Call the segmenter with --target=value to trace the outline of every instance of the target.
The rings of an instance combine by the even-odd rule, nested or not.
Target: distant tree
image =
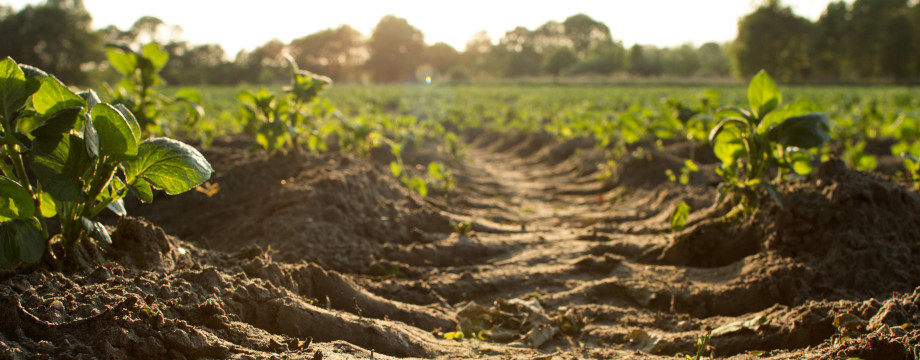
[[[234,80],[230,72],[229,64],[226,60],[226,54],[222,47],[216,44],[190,45],[186,42],[171,42],[164,47],[170,54],[170,59],[161,74],[168,84],[175,85],[223,85],[232,84]]]
[[[381,19],[374,31],[368,44],[370,57],[366,64],[367,69],[373,73],[373,79],[378,82],[401,82],[413,79],[416,69],[420,64],[425,47],[423,33],[411,25],[404,19],[389,15]]]
[[[726,52],[725,47],[717,43],[710,42],[702,45],[697,51],[699,59],[700,65],[697,75],[705,77],[716,77],[731,76],[730,62]]]
[[[36,66],[48,72],[52,73],[66,83],[83,84],[88,83],[87,71],[82,70],[84,66],[92,64],[102,59],[101,37],[91,30],[92,18],[85,8],[81,0],[49,0],[43,4],[26,6],[18,12],[14,13],[8,8],[2,12],[7,14],[0,21],[0,57],[10,56],[20,63]]]
[[[531,76],[539,74],[543,56],[536,51],[534,40],[534,33],[524,27],[519,26],[512,30],[507,32],[499,41],[498,49],[493,49],[493,54],[502,56],[506,65],[504,75],[510,77]]]
[[[357,80],[361,77],[360,68],[368,58],[367,50],[364,45],[363,35],[348,25],[343,25],[334,29],[328,29],[291,41],[289,48],[291,54],[302,68],[317,73],[328,76],[334,80]]]
[[[423,55],[423,62],[431,67],[440,74],[445,74],[460,61],[460,54],[451,46],[442,42],[438,42],[426,48]]]
[[[572,48],[568,47],[560,47],[550,55],[543,64],[543,71],[550,75],[557,76],[563,71],[578,63],[578,58]]]
[[[852,45],[847,41],[850,34],[849,11],[844,1],[830,2],[821,16],[815,24],[812,33],[812,40],[811,49],[813,68],[812,73],[814,78],[823,79],[850,78],[855,76],[848,73],[852,67],[849,54],[852,52],[847,48]]]
[[[530,35],[532,44],[536,52],[544,56],[548,56],[561,48],[566,47],[572,49],[574,44],[565,32],[565,26],[561,23],[554,21],[550,21],[535,29]]]
[[[578,55],[584,57],[591,48],[612,43],[612,37],[609,28],[603,23],[595,20],[584,14],[578,14],[569,17],[563,22],[565,33],[572,42],[575,50]]]
[[[662,63],[663,72],[669,75],[687,77],[696,74],[700,68],[700,59],[696,48],[689,44],[685,44],[678,47],[666,49],[662,52]]]
[[[752,13],[747,15],[739,21],[737,38],[733,44],[732,57],[735,74],[745,79],[764,69],[776,78],[787,80],[806,78],[811,65],[809,61],[810,37],[812,22],[794,14],[789,7],[781,6],[779,0],[769,0]]]
[[[664,72],[661,56],[661,51],[653,46],[644,46],[636,44],[629,49],[629,68],[631,73],[642,76],[656,76],[660,75]]]
[[[503,76],[504,66],[499,65],[503,64],[501,55],[496,54],[505,52],[493,44],[489,34],[485,31],[480,31],[473,34],[460,55],[458,67],[464,69],[468,78],[482,78]]]
[[[282,55],[286,45],[278,39],[273,39],[251,51],[252,52],[242,51],[236,55],[235,65],[239,72],[239,77],[241,82],[252,83],[281,83],[289,81],[290,76],[287,70],[287,65]]]
[[[849,42],[848,53],[855,69],[861,77],[902,77],[907,76],[912,65],[909,60],[913,57],[914,46],[908,45],[915,43],[908,13],[908,0],[857,0],[852,3],[850,14],[849,32],[846,38]]]

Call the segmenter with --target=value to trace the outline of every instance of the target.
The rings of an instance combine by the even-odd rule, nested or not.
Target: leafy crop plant
[[[721,119],[711,131],[709,139],[717,156],[723,163],[716,171],[723,180],[719,187],[719,203],[729,196],[737,206],[725,217],[730,217],[741,211],[751,213],[758,207],[761,188],[782,208],[782,202],[774,183],[781,181],[790,171],[802,175],[810,173],[812,169],[812,154],[807,150],[816,147],[829,140],[830,123],[826,115],[816,112],[817,106],[811,102],[801,101],[779,108],[781,96],[773,79],[764,71],[760,71],[751,81],[748,89],[749,109],[735,107],[719,110]],[[775,169],[776,176],[773,183],[765,178],[771,169]]]
[[[46,254],[53,256],[49,242],[59,236],[66,254],[71,253],[76,243],[87,236],[98,241],[111,242],[106,227],[92,219],[106,208],[122,216],[126,214],[122,199],[131,191],[144,202],[153,201],[153,188],[162,189],[168,194],[177,194],[191,189],[207,180],[213,171],[206,159],[191,146],[169,138],[153,138],[142,140],[140,125],[126,106],[103,103],[92,90],[74,93],[53,76],[30,66],[18,65],[9,57],[0,62],[0,190],[0,265],[8,265],[17,261],[36,263]],[[60,235],[51,235],[45,218],[59,218],[61,229]]]

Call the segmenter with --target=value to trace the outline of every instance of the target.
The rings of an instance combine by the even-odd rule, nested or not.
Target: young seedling
[[[721,120],[710,133],[709,140],[722,164],[716,171],[724,180],[719,187],[719,203],[729,196],[737,206],[725,217],[730,217],[740,212],[751,213],[758,207],[760,196],[760,189],[765,190],[778,206],[782,207],[782,201],[773,182],[765,179],[771,169],[777,170],[774,182],[782,181],[788,172],[793,171],[799,174],[806,174],[811,171],[812,155],[806,150],[816,147],[829,140],[829,120],[824,114],[812,112],[816,106],[808,102],[797,102],[780,109],[781,96],[774,81],[762,70],[752,80],[748,88],[749,109],[729,108],[720,111]]]
[[[144,202],[153,201],[153,188],[162,189],[168,194],[177,194],[191,189],[207,180],[212,172],[211,166],[197,150],[181,142],[167,138],[141,139],[141,128],[130,109],[120,104],[114,105],[102,102],[92,90],[74,93],[53,76],[31,67],[16,64],[10,57],[0,61],[0,177],[0,252],[0,266],[17,262],[34,263],[50,252],[49,241],[53,238],[45,219],[57,216],[61,227],[60,239],[66,254],[71,253],[76,243],[86,236],[99,241],[112,243],[105,226],[91,219],[107,208],[121,216],[126,214],[122,199],[131,191]]]

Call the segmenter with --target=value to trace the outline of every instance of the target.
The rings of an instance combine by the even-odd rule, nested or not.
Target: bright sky
[[[738,19],[753,10],[762,0],[539,0],[521,1],[499,0],[428,1],[412,0],[263,0],[252,2],[225,0],[169,0],[147,1],[119,0],[83,0],[94,19],[93,26],[99,28],[112,24],[123,30],[128,28],[141,16],[149,15],[159,18],[169,25],[179,25],[184,31],[180,37],[194,44],[220,43],[231,58],[241,49],[252,49],[274,38],[287,41],[347,23],[368,37],[383,15],[394,15],[404,19],[423,32],[427,43],[445,42],[462,51],[473,33],[486,30],[494,41],[516,26],[524,26],[532,30],[550,20],[562,22],[569,16],[582,13],[606,24],[610,29],[613,37],[628,47],[636,43],[660,46],[674,46],[689,42],[698,45],[710,41],[729,41],[736,36]],[[814,20],[818,18],[831,0],[784,0],[797,14]],[[27,3],[39,3],[39,0],[11,0],[13,7],[19,9]]]

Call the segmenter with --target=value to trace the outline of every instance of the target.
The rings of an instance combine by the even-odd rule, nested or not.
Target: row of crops
[[[107,55],[123,79],[115,85],[100,85],[99,92],[72,90],[39,70],[5,59],[3,85],[2,212],[2,263],[37,262],[53,237],[43,219],[59,215],[64,226],[65,249],[84,233],[104,242],[106,229],[91,219],[105,208],[123,214],[121,199],[131,192],[145,200],[152,199],[150,187],[177,194],[204,182],[211,170],[197,152],[177,142],[151,141],[155,137],[174,137],[206,148],[218,136],[244,134],[252,138],[257,147],[271,154],[338,151],[364,156],[377,147],[388,149],[393,155],[392,174],[423,195],[433,185],[448,194],[454,184],[450,170],[441,163],[426,164],[428,172],[410,169],[401,158],[402,149],[433,144],[448,158],[461,162],[464,155],[463,133],[470,129],[548,133],[560,141],[589,136],[607,154],[608,166],[638,146],[660,146],[662,140],[682,139],[713,148],[722,165],[715,171],[722,177],[721,198],[736,205],[730,215],[753,212],[763,197],[779,202],[775,184],[807,175],[820,162],[837,155],[857,169],[875,170],[879,156],[895,156],[902,160],[901,167],[890,175],[920,187],[920,110],[918,90],[901,88],[778,88],[768,74],[760,72],[747,87],[690,88],[686,87],[601,86],[429,85],[381,86],[333,85],[330,79],[298,69],[297,64],[290,60],[291,83],[282,88],[225,88],[173,89],[165,87],[158,74],[169,58],[155,43],[137,51],[113,45]],[[196,175],[180,184],[164,183],[176,168]],[[181,162],[162,165],[157,158],[179,153]]]

